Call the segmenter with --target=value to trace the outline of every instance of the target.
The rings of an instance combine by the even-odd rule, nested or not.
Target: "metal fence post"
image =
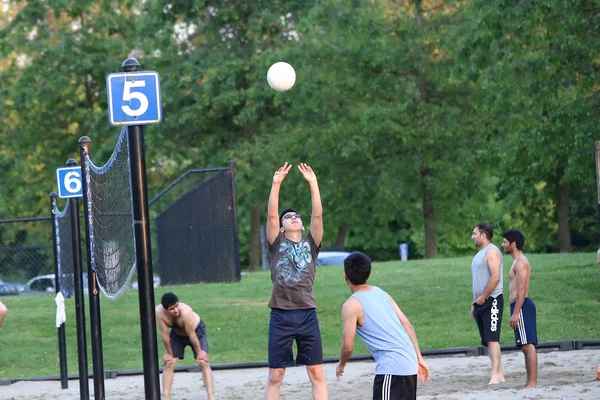
[[[160,400],[160,389],[156,324],[151,245],[145,159],[144,134],[144,125],[130,125],[127,129],[130,164],[131,188],[136,256],[136,261],[138,276],[138,291],[140,314],[144,376],[145,398],[149,400]],[[140,64],[135,59],[129,58],[123,62],[122,69],[126,72],[135,72],[140,70]]]
[[[86,240],[88,280],[88,293],[90,304],[90,324],[92,344],[92,358],[94,385],[94,396],[96,400],[101,400],[105,399],[104,373],[103,362],[102,340],[100,306],[100,294],[97,288],[97,282],[96,273],[92,266],[91,238],[92,236],[92,222],[89,217],[91,213],[91,200],[88,196],[89,186],[89,172],[87,168],[86,156],[90,157],[91,141],[88,136],[84,136],[79,139],[82,171],[83,180],[82,178]]]

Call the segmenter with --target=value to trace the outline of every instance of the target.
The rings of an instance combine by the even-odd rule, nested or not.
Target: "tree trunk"
[[[433,202],[433,192],[429,186],[428,181],[431,171],[429,168],[423,168],[421,172],[422,201],[423,203],[422,207],[423,211],[425,236],[425,257],[429,259],[437,257],[437,238],[435,216]]]
[[[569,198],[568,183],[560,183],[564,175],[564,167],[558,167],[556,171],[557,185],[558,191],[557,195],[558,201],[557,207],[558,213],[558,231],[559,251],[562,253],[567,253],[571,252],[571,243],[569,221]]]
[[[431,168],[425,167],[421,171],[421,178],[422,196],[425,237],[425,257],[429,259],[437,257],[437,237],[433,199],[434,195],[429,183],[431,172]],[[429,103],[429,94],[427,88],[427,83],[425,75],[419,72],[418,77],[418,85],[421,97],[425,103]],[[423,29],[422,27],[423,21],[422,0],[415,0],[416,18],[416,23],[419,34],[422,34]]]
[[[261,271],[261,242],[260,238],[261,222],[261,217],[262,209],[260,204],[254,204],[251,209],[251,220],[249,244],[249,265],[250,271]]]
[[[348,225],[344,223],[343,223],[339,226],[338,230],[337,237],[335,245],[335,248],[344,249],[345,247],[345,240],[347,236],[349,229]]]

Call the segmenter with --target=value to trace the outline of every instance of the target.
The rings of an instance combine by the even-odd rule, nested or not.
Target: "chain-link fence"
[[[52,221],[50,217],[8,219],[0,220],[0,296],[41,293],[45,293],[47,288],[40,282],[44,277],[54,272],[54,258],[52,244]],[[54,292],[52,285],[49,290]]]
[[[206,282],[226,282],[239,281],[241,276],[233,167],[232,163],[228,167],[192,170],[188,171],[157,195],[150,202],[151,234],[153,255],[154,285],[173,285]],[[52,220],[49,216],[0,220],[0,297],[11,295],[55,294],[54,267],[54,255],[52,245]],[[87,270],[86,264],[83,216],[80,216],[83,260],[83,271]],[[64,251],[71,251],[69,240],[60,240],[68,248],[62,247]],[[137,289],[137,277],[133,278],[130,288]],[[87,289],[86,281],[83,290]]]

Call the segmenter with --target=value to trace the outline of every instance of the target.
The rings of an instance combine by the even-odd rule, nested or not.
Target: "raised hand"
[[[292,166],[292,165],[287,162],[285,162],[285,164],[280,168],[276,171],[273,177],[273,183],[281,183],[285,178],[290,170]]]
[[[299,163],[298,168],[302,174],[305,179],[310,183],[315,182],[317,182],[317,178],[314,172],[310,166],[305,163]]]

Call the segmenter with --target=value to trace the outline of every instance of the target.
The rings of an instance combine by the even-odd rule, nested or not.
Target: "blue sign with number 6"
[[[143,72],[135,72],[113,73],[108,75],[106,79],[107,83],[107,89],[109,121],[111,125],[145,125],[160,122],[162,118],[162,109],[160,91],[160,79],[158,73],[154,71],[145,71]]]
[[[60,198],[80,197],[83,195],[82,186],[82,171],[80,166],[75,167],[66,167],[57,169],[57,178],[58,194]]]

